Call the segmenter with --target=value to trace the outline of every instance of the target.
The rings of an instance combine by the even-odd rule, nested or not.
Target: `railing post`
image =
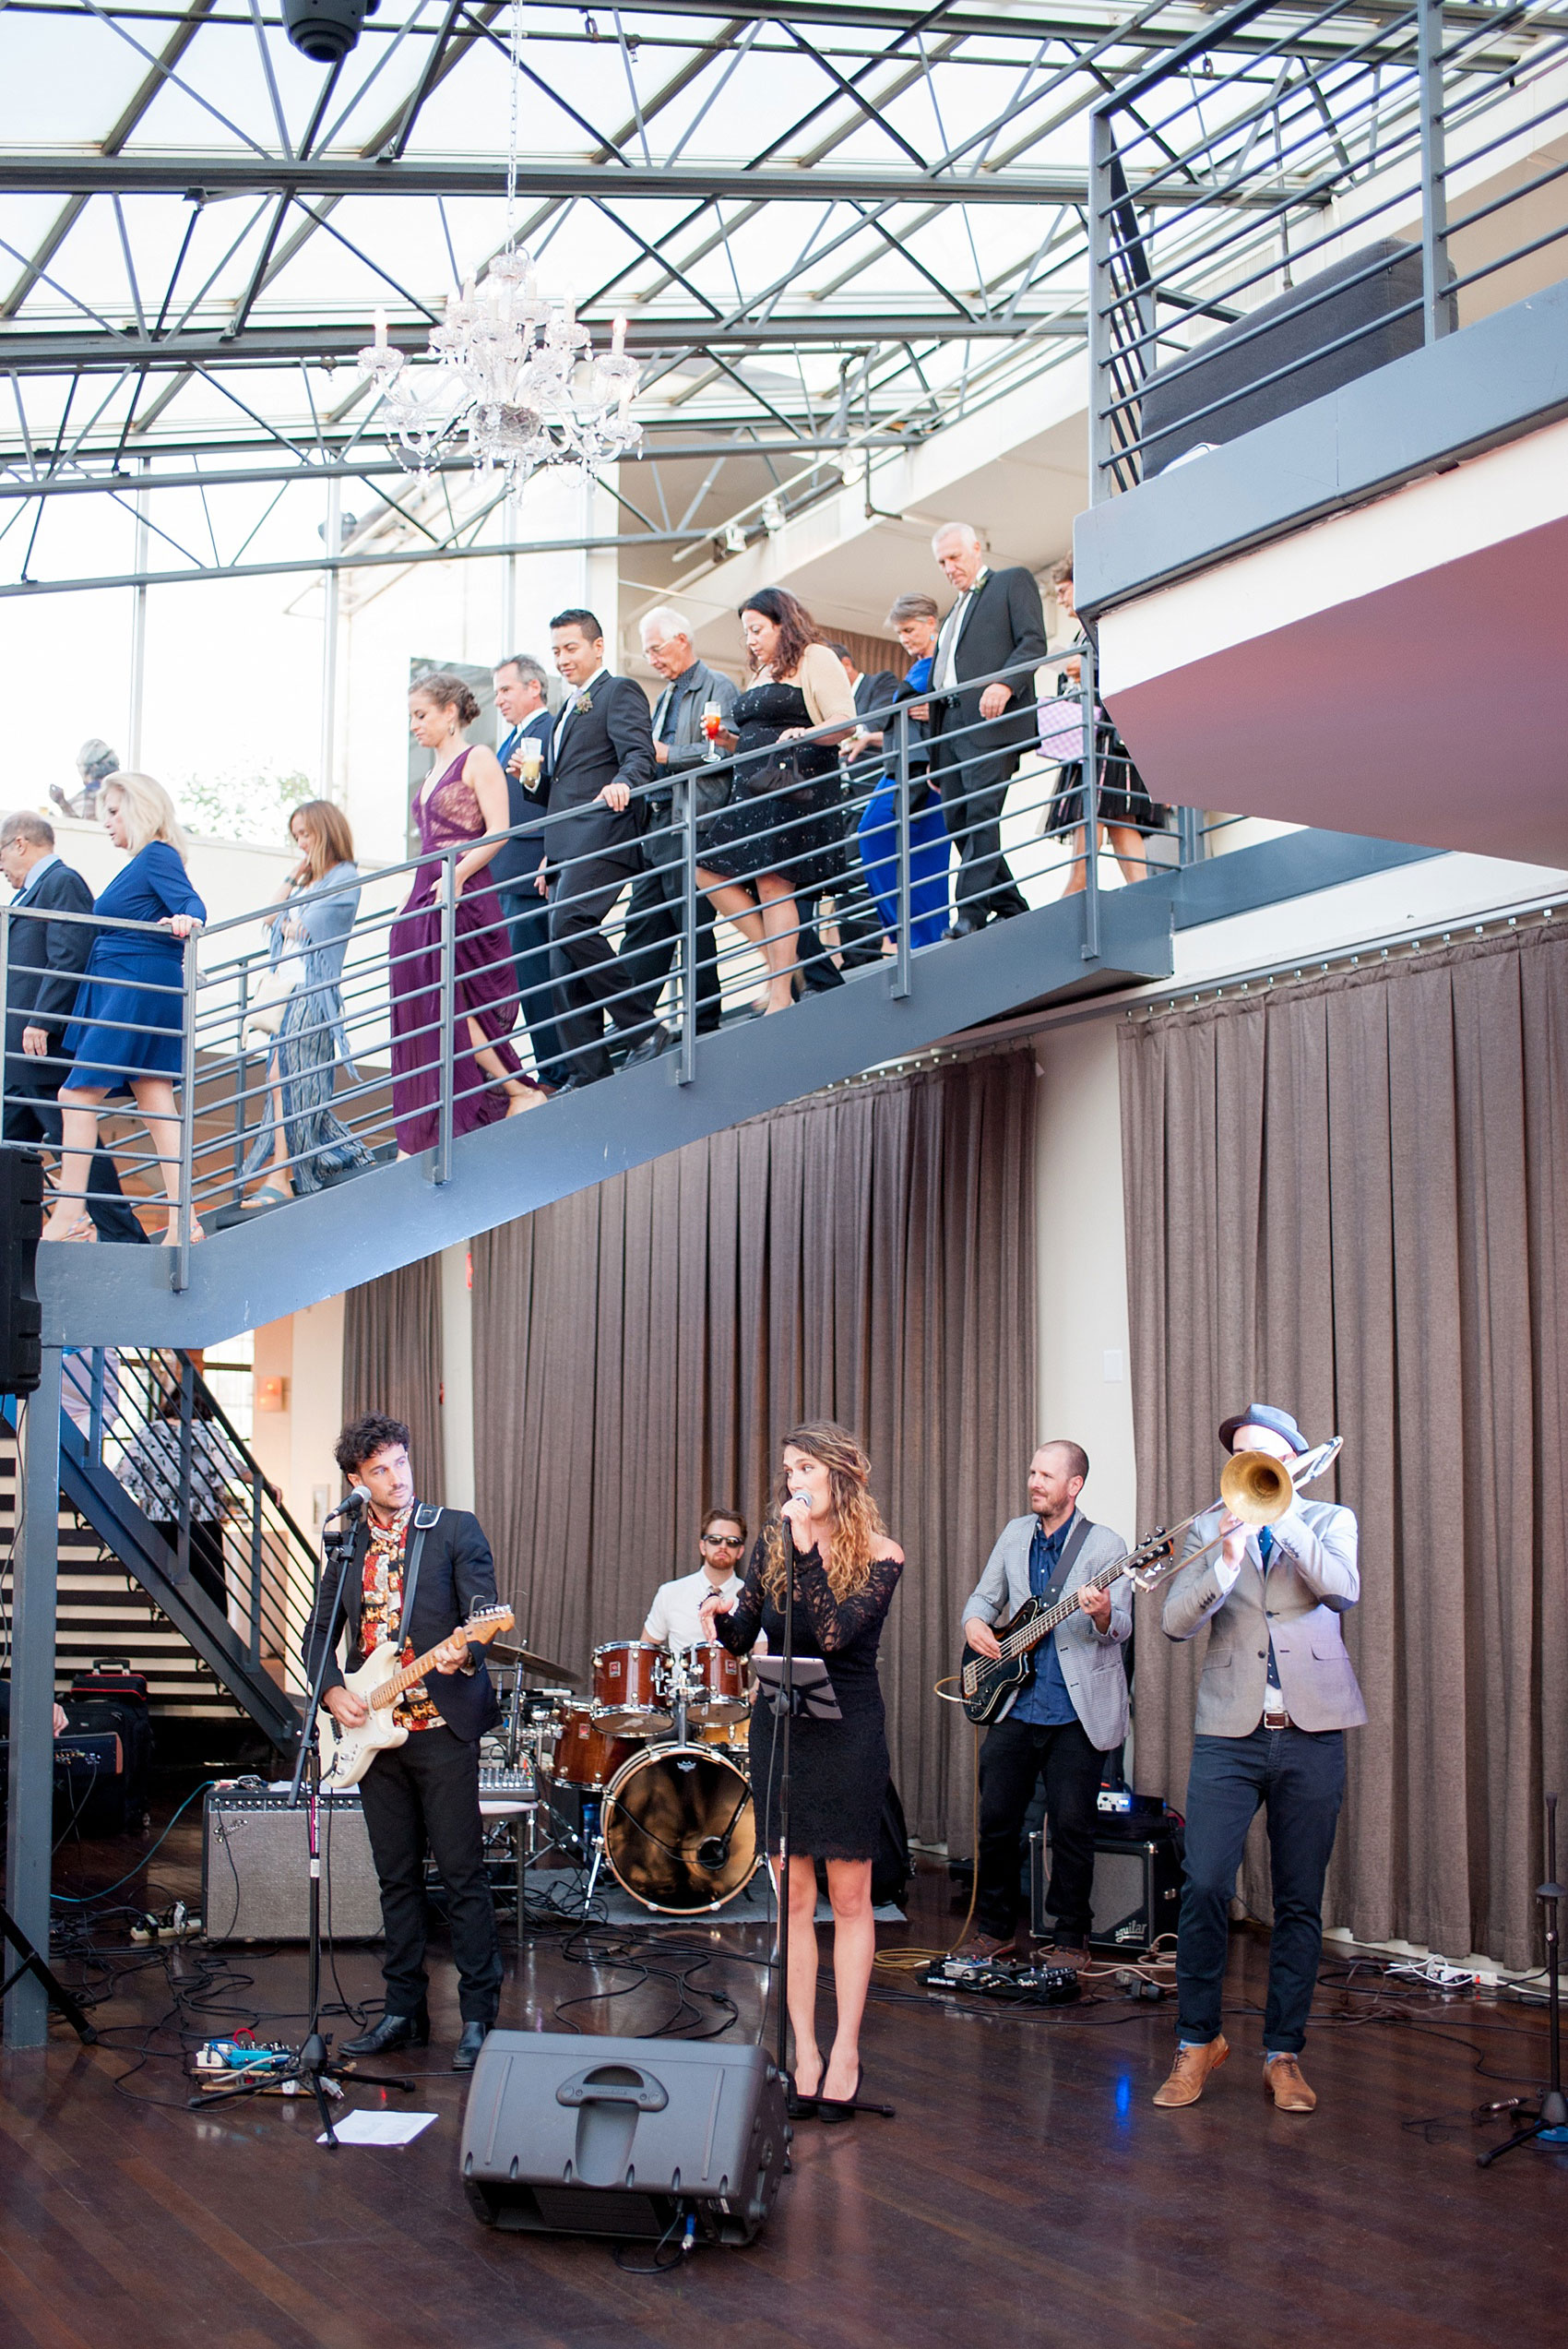
[[[234,1199],[238,1204],[243,1192],[244,1154],[245,1106],[247,1089],[247,1057],[244,1041],[248,1002],[249,955],[239,958],[237,1023],[233,1116],[232,1173]]]
[[[1202,854],[1202,810],[1194,807],[1181,806],[1176,810],[1179,866],[1184,867],[1200,861]]]
[[[697,892],[697,776],[689,769],[677,771],[672,779],[673,791],[672,808],[679,807],[682,869],[682,1023],[676,1076],[681,1085],[693,1081],[695,1072],[696,1034]]]
[[[1087,336],[1088,399],[1090,447],[1089,491],[1091,505],[1111,495],[1111,474],[1114,454],[1113,415],[1110,412],[1114,376],[1111,370],[1113,277],[1109,256],[1111,178],[1110,165],[1115,148],[1111,114],[1098,110],[1091,114],[1091,147],[1088,194],[1089,256]]]
[[[89,1465],[97,1466],[102,1463],[103,1410],[105,1377],[105,1353],[101,1346],[94,1346],[90,1352],[89,1401],[88,1447]]]
[[[1084,936],[1081,950],[1084,960],[1092,961],[1099,959],[1099,788],[1097,756],[1097,699],[1094,648],[1086,642],[1080,656],[1080,681],[1083,697],[1083,773],[1082,794],[1083,834],[1086,863],[1084,894],[1085,905]]]
[[[896,955],[891,991],[894,999],[907,998],[911,992],[910,812],[909,706],[901,702],[895,714],[895,741],[897,799],[897,912]]]
[[[1421,250],[1424,340],[1429,344],[1450,331],[1450,298],[1447,291],[1448,270],[1443,68],[1442,55],[1444,37],[1443,0],[1417,0],[1418,70],[1420,137]]]
[[[18,1523],[15,1530],[15,1574],[10,1647],[10,1757],[6,1903],[20,1929],[46,1957],[50,1934],[53,1781],[52,1763],[57,1620],[61,1349],[47,1343],[42,1346],[41,1384],[18,1413],[17,1451]],[[42,2048],[47,2042],[49,2009],[43,1988],[31,1974],[19,1975],[6,1998],[5,2038],[11,2048]],[[0,1974],[9,1975],[13,1952],[0,1944]]]
[[[179,1209],[179,1237],[173,1258],[172,1285],[177,1293],[189,1287],[190,1234],[194,1210],[194,1130],[196,1112],[196,1055],[197,962],[196,932],[191,932],[184,941],[182,973],[183,984],[182,1097],[180,1108]]]
[[[455,996],[456,870],[453,851],[444,853],[441,886],[440,1046],[438,1067],[438,1127],[434,1175],[437,1185],[450,1180],[454,1119],[456,1000]]]
[[[180,1365],[179,1491],[177,1498],[177,1562],[180,1580],[188,1580],[190,1566],[194,1442],[194,1365],[188,1354],[181,1353],[177,1358]]]
[[[253,1667],[259,1664],[261,1649],[263,1484],[261,1468],[256,1462],[252,1469],[251,1579],[249,1634],[249,1655]]]

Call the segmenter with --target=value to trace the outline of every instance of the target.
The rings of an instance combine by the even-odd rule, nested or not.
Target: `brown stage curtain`
[[[1568,1789],[1568,1466],[1564,1447],[1564,1298],[1568,1270],[1568,929],[1550,922],[1503,936],[1124,1025],[1121,1067],[1141,1521],[1172,1521],[1218,1493],[1219,1418],[1258,1398],[1291,1406],[1309,1436],[1344,1435],[1342,1461],[1311,1496],[1344,1499],[1360,1517],[1362,1597],[1345,1627],[1372,1719],[1348,1735],[1349,1785],[1330,1884],[1330,1916],[1360,1936],[1536,1961],[1541,1789]],[[1177,1647],[1158,1635],[1153,1599],[1140,1602],[1135,1751],[1140,1783],[1182,1802],[1204,1637]],[[1248,1907],[1266,1913],[1260,1850],[1243,1873]]]
[[[1033,1191],[1035,1080],[1031,1053],[1022,1051],[856,1087],[745,1124],[523,1218],[473,1244],[477,1498],[510,1597],[535,1649],[581,1670],[596,1642],[638,1636],[656,1584],[695,1567],[699,1517],[709,1504],[738,1505],[755,1530],[783,1433],[801,1418],[832,1415],[860,1432],[873,1459],[874,1490],[909,1561],[882,1649],[895,1773],[914,1833],[969,1850],[969,1732],[931,1689],[955,1664],[959,1609],[1003,1521],[1016,1512],[1034,1419]]]
[[[431,1256],[347,1292],[345,1301],[342,1399],[344,1421],[365,1412],[383,1412],[402,1421],[410,1426],[416,1488],[421,1498],[440,1504],[445,1496],[440,1395],[443,1371],[440,1258]]]

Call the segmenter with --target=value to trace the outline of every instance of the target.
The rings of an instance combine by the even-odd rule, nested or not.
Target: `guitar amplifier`
[[[1096,1838],[1089,1946],[1135,1955],[1146,1951],[1158,1937],[1176,1932],[1182,1885],[1181,1844],[1171,1834],[1116,1835],[1098,1834]],[[1047,1832],[1037,1831],[1028,1838],[1031,1926],[1037,1936],[1047,1936],[1052,1927],[1044,1904],[1051,1868]]]
[[[289,1808],[286,1790],[221,1782],[208,1790],[203,1823],[202,1913],[208,1941],[303,1941],[308,1938],[309,1866],[307,1807]],[[320,1801],[321,1919],[323,1936],[337,1940],[376,1940],[384,1936],[379,1890],[361,1801],[356,1793],[324,1795]]]

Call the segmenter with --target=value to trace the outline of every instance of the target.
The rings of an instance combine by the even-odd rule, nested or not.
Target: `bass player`
[[[1082,1964],[1090,1926],[1097,1805],[1104,1760],[1126,1737],[1130,1707],[1122,1649],[1132,1630],[1131,1583],[1123,1578],[1104,1591],[1081,1590],[1078,1609],[1036,1649],[1033,1673],[987,1735],[980,1764],[980,1811],[976,1935],[966,1954],[985,1958],[1008,1951],[1018,1938],[1022,1832],[1038,1778],[1043,1775],[1051,1865],[1046,1904],[1052,1922],[1051,1955],[1057,1963]],[[1050,1605],[1127,1553],[1119,1535],[1084,1517],[1076,1503],[1090,1469],[1087,1455],[1075,1442],[1054,1438],[1035,1451],[1027,1478],[1030,1511],[1006,1524],[963,1612],[965,1639],[978,1656],[995,1659],[1002,1651],[993,1626],[1003,1614],[1014,1615],[1032,1596]]]
[[[385,1930],[385,2009],[379,2023],[342,2046],[344,2055],[379,2054],[398,2045],[428,2043],[424,1860],[427,1842],[445,1888],[463,2024],[452,2069],[471,2071],[495,2012],[502,1972],[492,1896],[485,1870],[478,1780],[479,1742],[500,1711],[481,1654],[463,1639],[462,1625],[474,1607],[497,1599],[492,1549],[470,1513],[417,1503],[406,1424],[374,1413],[346,1425],[334,1449],[338,1466],[370,1496],[354,1531],[344,1606],[333,1613],[334,1590],[325,1582],[305,1628],[303,1657],[313,1678],[323,1652],[348,1632],[348,1670],[356,1670],[382,1640],[392,1641],[405,1663],[434,1649],[434,1674],[409,1688],[394,1708],[393,1720],[410,1733],[403,1743],[377,1753],[359,1784],[377,1877]],[[367,1718],[365,1703],[346,1687],[335,1654],[326,1666],[323,1706],[348,1729]]]

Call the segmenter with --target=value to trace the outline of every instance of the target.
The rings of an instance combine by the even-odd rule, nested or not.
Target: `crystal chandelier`
[[[435,366],[415,369],[387,340],[386,313],[376,311],[373,343],[356,354],[386,412],[389,447],[409,470],[424,477],[437,456],[464,439],[477,471],[501,470],[512,495],[540,467],[560,463],[592,470],[636,450],[642,426],[631,411],[642,367],[624,349],[625,318],[614,319],[611,349],[595,353],[588,328],[577,320],[573,297],[552,303],[538,294],[533,260],[515,241],[521,0],[513,0],[510,49],[511,106],[505,244],[479,284],[471,278],[447,301],[444,321],[431,329],[428,350]]]

